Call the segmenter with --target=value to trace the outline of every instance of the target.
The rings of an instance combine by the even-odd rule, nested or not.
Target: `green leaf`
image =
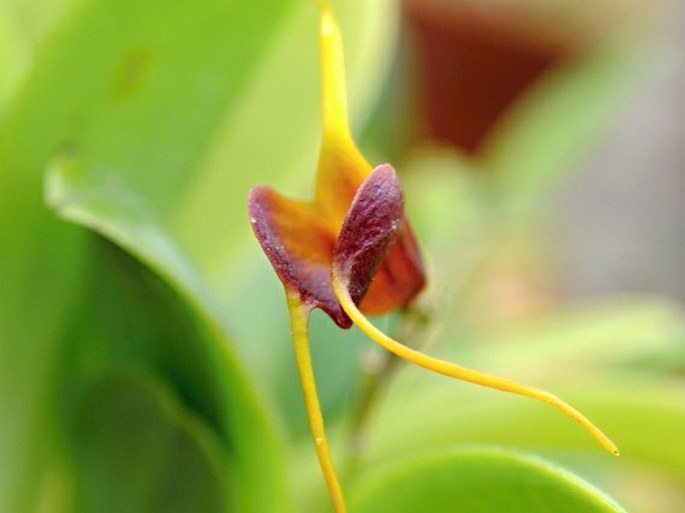
[[[220,442],[227,453],[233,482],[231,500],[234,511],[257,511],[287,510],[281,451],[267,417],[240,365],[231,351],[229,341],[214,319],[188,296],[130,255],[104,239],[96,238],[89,258],[88,287],[81,294],[82,309],[65,337],[64,352],[58,367],[62,381],[57,387],[62,393],[62,401],[69,403],[83,385],[121,368],[133,368],[153,373],[170,386],[183,401],[184,407],[205,424],[208,432]],[[116,486],[106,482],[110,476],[103,474],[97,486]],[[145,491],[154,498],[155,488]],[[182,486],[177,485],[178,493],[185,493]],[[93,227],[101,230],[105,224]]]
[[[0,56],[0,75],[4,78],[0,83],[0,120],[12,94],[15,90],[25,68],[25,64],[28,58],[28,45],[22,36],[19,25],[13,13],[8,6],[4,4],[0,4],[0,47],[4,48]]]
[[[246,3],[213,1],[204,3],[202,9],[191,9],[184,3],[171,3],[162,10],[154,3],[130,2],[125,10],[115,2],[79,2],[72,8],[39,56],[29,80],[13,108],[14,114],[4,127],[0,163],[5,173],[38,177],[54,154],[62,148],[68,148],[84,162],[89,172],[81,177],[81,185],[104,189],[106,195],[130,203],[139,202],[153,221],[169,229],[173,212],[197,176],[193,171],[224,122],[234,111],[274,33],[285,20],[291,2],[263,2],[261,7]],[[231,191],[230,180],[226,177],[224,190]]]
[[[46,454],[54,439],[52,409],[63,336],[72,326],[84,287],[83,266],[88,263],[89,237],[81,230],[57,221],[43,204],[43,174],[48,162],[55,161],[47,195],[62,215],[96,228],[131,251],[165,281],[210,327],[209,345],[218,350],[229,345],[224,327],[232,315],[213,298],[210,289],[230,293],[222,280],[226,270],[233,272],[232,255],[243,255],[242,245],[250,236],[244,205],[247,189],[258,180],[283,182],[298,173],[311,172],[319,132],[318,87],[317,10],[315,4],[275,1],[245,2],[205,1],[202,8],[178,1],[162,6],[154,2],[75,1],[61,18],[59,14],[68,1],[39,11],[35,18],[27,19],[38,1],[17,3],[29,46],[38,42],[56,19],[60,22],[31,59],[32,69],[12,100],[0,127],[0,246],[0,373],[4,378],[0,394],[0,510],[29,510],[46,473]],[[394,25],[381,15],[388,4],[358,1],[342,3],[340,16],[346,31],[353,103],[373,96],[375,89],[368,87],[389,49]],[[244,466],[257,472],[273,446],[250,433],[247,451],[262,457],[245,457]],[[240,371],[224,361],[227,379],[235,381],[236,410],[252,408],[244,378],[231,375]],[[287,157],[272,150],[274,140],[291,150]],[[243,487],[247,496],[260,485],[251,478]],[[249,414],[239,430],[248,430]]]
[[[479,366],[493,371],[517,369],[530,375],[552,375],[559,379],[567,369],[582,369],[586,372],[609,369],[618,369],[658,360],[660,355],[672,357],[680,346],[685,328],[685,318],[678,306],[667,300],[650,297],[608,298],[561,306],[512,324],[493,328],[475,336],[469,356]],[[448,358],[460,358],[459,348],[445,338],[452,328],[448,325],[442,328],[439,336],[444,347],[450,345]]]
[[[1,121],[14,94],[17,90],[29,69],[37,47],[57,22],[69,4],[71,0],[4,0],[0,5],[0,46],[3,50],[0,54],[0,75],[2,79],[0,83],[0,119]]]
[[[602,478],[612,495],[628,506],[633,498],[630,485],[626,485],[631,469],[640,468],[658,469],[665,478],[675,480],[681,492],[685,489],[685,461],[682,456],[682,427],[685,423],[685,406],[681,399],[684,385],[681,379],[664,379],[649,375],[621,375],[600,380],[574,378],[573,386],[559,382],[535,383],[554,392],[584,413],[618,444],[622,456],[615,458],[605,451],[576,423],[545,405],[512,395],[452,382],[441,377],[429,378],[420,370],[405,373],[404,383],[393,387],[388,401],[378,410],[375,421],[367,434],[369,451],[366,462],[370,465],[416,451],[436,451],[455,444],[468,443],[494,443],[548,454],[554,461],[575,462],[584,475]]]
[[[457,449],[453,448],[411,458],[361,478],[351,494],[351,510],[360,513],[395,513],[399,511],[406,513],[485,513],[506,512],[544,513],[551,512],[617,513],[625,511],[612,500],[581,479],[541,459],[496,449]]]
[[[174,394],[151,376],[137,372],[120,371],[99,377],[88,385],[72,410],[70,443],[74,452],[76,483],[74,511],[87,512],[118,512],[127,511],[150,512],[228,512],[232,491],[228,476],[228,450],[201,421],[187,412],[178,401]]]
[[[3,386],[0,404],[4,419],[0,471],[2,510],[26,509],[26,497],[33,497],[44,465],[43,448],[53,438],[46,420],[58,345],[80,287],[82,232],[55,221],[42,203],[42,175],[48,161],[61,146],[78,148],[102,182],[107,197],[113,189],[127,191],[124,182],[147,186],[151,202],[172,198],[171,182],[159,183],[161,176],[181,178],[220,118],[221,108],[243,82],[265,40],[264,34],[250,28],[274,26],[283,15],[282,2],[258,17],[252,5],[216,1],[197,9],[178,2],[160,9],[158,4],[131,2],[127,8],[113,2],[80,2],[75,4],[35,61],[35,66],[1,130],[0,143],[0,223],[4,227],[0,263],[0,280],[4,284],[0,317]],[[123,192],[120,199],[134,201],[135,193]],[[225,30],[233,22],[241,30]]]
[[[3,0],[3,6],[7,12],[16,21],[18,30],[21,32],[21,38],[34,50],[56,25],[73,0]]]

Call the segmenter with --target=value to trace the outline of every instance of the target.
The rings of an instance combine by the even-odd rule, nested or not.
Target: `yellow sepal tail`
[[[343,309],[352,320],[367,336],[387,350],[403,359],[437,373],[479,385],[524,396],[544,402],[558,409],[578,422],[603,446],[614,455],[620,455],[617,446],[583,414],[555,395],[544,390],[507,379],[466,368],[462,366],[435,358],[410,348],[389,337],[375,327],[354,304],[344,283],[334,271],[332,281],[334,291]]]

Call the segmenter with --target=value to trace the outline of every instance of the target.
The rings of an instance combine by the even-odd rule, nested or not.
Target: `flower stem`
[[[304,397],[305,405],[317,457],[333,503],[336,513],[343,513],[347,511],[343,494],[331,456],[327,439],[313,371],[309,343],[308,326],[310,309],[300,301],[299,295],[292,293],[287,293],[287,299],[291,322],[292,336],[301,385]]]
[[[578,422],[596,438],[598,442],[615,455],[619,454],[616,445],[584,415],[564,401],[549,392],[511,380],[469,369],[465,367],[435,358],[410,348],[389,337],[379,330],[362,314],[352,300],[345,284],[334,271],[332,278],[333,289],[342,307],[356,325],[374,341],[389,351],[404,359],[434,372],[454,378],[483,386],[517,394],[544,402],[558,409]]]

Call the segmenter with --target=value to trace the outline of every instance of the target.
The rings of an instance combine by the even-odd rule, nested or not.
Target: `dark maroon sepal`
[[[333,291],[331,283],[331,266],[335,242],[334,237],[320,222],[310,204],[287,199],[269,187],[265,186],[257,186],[249,194],[248,207],[251,223],[255,235],[285,288],[298,293],[303,304],[311,308],[320,308],[327,313],[338,326],[345,329],[351,327],[352,321],[342,309]]]
[[[355,195],[335,245],[333,261],[333,269],[346,285],[355,304],[359,304],[365,295],[399,233],[403,218],[403,197],[399,180],[392,166],[386,164],[376,167],[371,175],[365,180]]]

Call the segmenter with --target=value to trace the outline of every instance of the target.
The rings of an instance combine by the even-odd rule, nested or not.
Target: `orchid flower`
[[[608,450],[618,455],[617,447],[579,411],[549,392],[506,379],[486,374],[431,357],[394,340],[375,327],[365,316],[381,314],[409,306],[425,285],[425,276],[421,256],[410,226],[405,216],[401,186],[393,167],[386,163],[373,168],[357,149],[349,130],[342,44],[339,29],[331,8],[321,1],[320,32],[323,84],[323,136],[318,167],[314,201],[299,201],[286,198],[267,186],[257,186],[251,191],[248,206],[252,227],[258,240],[284,286],[290,315],[295,353],[315,450],[335,508],[337,513],[346,512],[344,498],[331,457],[316,389],[309,348],[308,326],[311,310],[321,308],[340,328],[348,328],[355,324],[375,342],[401,358],[446,376],[540,400],[560,410],[580,423]]]

